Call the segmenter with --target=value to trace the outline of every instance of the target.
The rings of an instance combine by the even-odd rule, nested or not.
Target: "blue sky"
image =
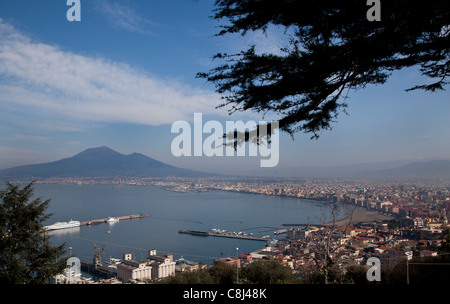
[[[285,134],[280,137],[280,162],[276,169],[259,168],[259,158],[219,157],[173,157],[169,146],[176,135],[170,132],[172,123],[178,120],[192,121],[194,112],[202,112],[205,120],[258,120],[262,118],[254,113],[240,113],[228,117],[226,109],[215,109],[221,100],[211,85],[195,77],[196,72],[204,72],[215,66],[210,58],[217,52],[236,52],[254,43],[261,52],[276,52],[278,46],[282,46],[285,37],[275,28],[270,28],[267,37],[259,33],[252,33],[245,37],[236,36],[216,37],[218,23],[208,17],[212,16],[213,1],[203,0],[153,1],[135,0],[122,1],[81,0],[81,22],[68,22],[66,18],[68,7],[65,0],[0,0],[0,169],[25,164],[46,162],[72,156],[90,147],[107,146],[123,154],[139,152],[164,162],[186,168],[237,174],[283,174],[283,169],[314,165],[328,166],[400,160],[415,160],[437,158],[449,158],[450,144],[450,100],[448,92],[426,93],[418,91],[405,93],[405,89],[426,81],[415,68],[395,72],[384,86],[371,86],[356,92],[350,92],[347,111],[349,115],[341,113],[332,130],[323,132],[319,140],[310,140],[307,134],[297,133],[294,140]]]

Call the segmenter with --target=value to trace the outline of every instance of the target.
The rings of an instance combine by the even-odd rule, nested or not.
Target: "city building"
[[[146,260],[151,264],[152,268],[152,279],[159,279],[174,275],[175,273],[175,269],[176,263],[173,259],[173,255],[170,255],[158,256],[155,249],[149,251],[149,258]]]
[[[160,256],[156,255],[156,250],[150,250],[148,258],[142,261],[137,261],[132,259],[132,253],[124,253],[123,262],[117,265],[117,277],[124,282],[133,281],[141,281],[161,279],[175,274],[175,266],[176,264],[173,260],[173,256],[171,255]]]
[[[133,280],[137,281],[148,280],[152,280],[152,265],[147,261],[137,261],[132,259],[132,253],[125,253],[123,258],[123,262],[117,265],[117,275],[119,279],[123,282],[128,282]]]

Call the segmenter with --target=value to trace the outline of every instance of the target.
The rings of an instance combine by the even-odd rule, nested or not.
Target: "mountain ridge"
[[[351,164],[347,165],[325,166],[311,166],[275,168],[270,172],[266,172],[265,177],[306,178],[323,178],[327,179],[331,178],[344,179],[425,179],[429,180],[434,179],[450,179],[450,159],[441,159],[405,160],[400,160],[380,162]]]
[[[159,161],[140,153],[135,152],[128,155],[122,154],[106,146],[89,148],[73,156],[51,162],[20,166],[0,170],[0,180],[27,178],[76,177],[165,177],[169,176],[190,177],[223,176],[223,175],[192,170],[176,167]],[[450,179],[450,160],[442,159],[435,160],[411,161],[406,160],[391,162],[329,167],[314,167],[290,168],[297,178],[352,178],[375,179]],[[294,177],[288,173],[285,177]],[[283,170],[285,174],[291,171]],[[280,174],[275,174],[274,177]]]
[[[404,179],[450,179],[450,160],[433,160],[431,161],[419,161],[408,164],[395,168],[373,171],[367,171],[361,174],[361,177],[370,178],[381,178]]]
[[[163,177],[168,176],[195,177],[212,176],[216,174],[186,169],[173,166],[159,161],[140,153],[135,152],[128,155],[122,154],[106,146],[89,148],[71,157],[65,158],[51,162],[21,166],[0,170],[0,178],[29,178],[34,177],[39,178],[62,177]]]

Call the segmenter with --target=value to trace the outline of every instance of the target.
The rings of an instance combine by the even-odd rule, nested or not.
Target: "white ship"
[[[109,217],[107,220],[108,223],[114,223],[119,222],[119,219],[113,217]]]
[[[68,222],[57,222],[53,224],[48,226],[44,226],[44,229],[48,231],[51,230],[56,230],[68,228],[79,227],[81,222],[72,220]]]

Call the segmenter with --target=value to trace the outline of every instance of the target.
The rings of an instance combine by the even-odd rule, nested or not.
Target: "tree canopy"
[[[65,259],[59,258],[64,252],[64,244],[57,247],[52,247],[42,232],[43,225],[42,224],[50,215],[44,214],[47,208],[50,200],[43,201],[39,198],[31,200],[33,195],[32,182],[22,189],[8,182],[6,189],[0,190],[0,283],[7,284],[37,284],[48,283],[56,274],[61,273],[66,268]]]
[[[239,276],[236,275],[236,266],[227,264],[220,261],[215,261],[213,265],[206,269],[200,269],[192,271],[187,271],[177,275],[163,279],[159,283],[166,284],[236,284],[238,278],[240,283],[255,284],[268,284],[291,283],[295,283],[296,281],[291,269],[281,264],[281,262],[274,260],[261,260],[259,261],[255,261],[249,264],[244,264],[239,270]]]
[[[350,91],[364,88],[370,84],[384,84],[393,71],[415,66],[419,68],[426,81],[406,90],[420,89],[432,92],[445,89],[450,73],[450,2],[433,0],[425,1],[380,1],[380,21],[369,21],[368,11],[374,9],[363,0],[330,0],[308,1],[282,0],[216,0],[213,18],[223,23],[217,36],[239,33],[244,36],[249,32],[266,31],[270,25],[283,28],[288,39],[287,45],[280,48],[280,53],[257,53],[254,45],[236,54],[219,53],[214,56],[214,60],[221,60],[222,64],[205,73],[198,73],[196,77],[203,78],[215,85],[217,92],[223,95],[224,102],[218,107],[230,106],[229,112],[252,110],[261,113],[275,113],[279,115],[279,128],[291,134],[300,131],[311,134],[311,138],[318,138],[321,130],[330,129],[340,111],[344,111],[347,105],[345,101]]]

